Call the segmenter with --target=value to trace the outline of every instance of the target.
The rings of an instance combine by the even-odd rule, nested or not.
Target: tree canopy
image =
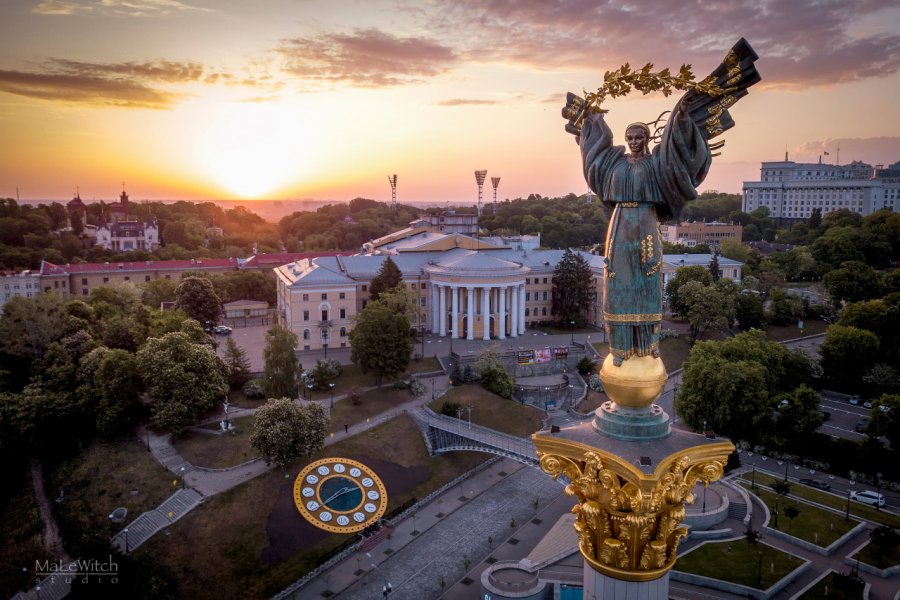
[[[588,313],[594,302],[596,295],[594,281],[594,276],[587,261],[580,253],[576,253],[567,248],[562,257],[555,267],[552,279],[552,295],[551,314],[555,316],[558,323],[562,328],[580,327],[585,323]]]
[[[289,398],[270,399],[256,411],[254,425],[254,430],[250,437],[250,443],[265,461],[267,465],[274,464],[283,467],[295,459],[310,457],[324,447],[326,432],[329,422],[323,407],[316,403],[309,403],[301,407]]]
[[[266,345],[264,351],[264,364],[263,387],[267,397],[283,397],[296,398],[298,394],[299,379],[301,370],[296,355],[296,351],[298,340],[295,334],[280,324],[275,324],[266,332]]]
[[[389,290],[396,288],[402,281],[402,273],[389,255],[382,264],[378,272],[369,285],[369,301],[378,300],[381,294]]]
[[[222,303],[216,292],[210,280],[200,277],[190,276],[182,279],[175,291],[176,301],[176,308],[183,310],[186,314],[200,323],[205,324],[209,323],[214,325],[218,323],[222,312]]]
[[[351,351],[351,360],[360,367],[363,373],[373,373],[379,386],[385,377],[392,379],[403,373],[409,363],[415,340],[407,314],[396,310],[382,301],[374,301],[369,303],[356,317],[354,327],[350,333]]]

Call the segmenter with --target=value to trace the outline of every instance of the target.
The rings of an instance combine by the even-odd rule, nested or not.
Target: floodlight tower
[[[391,186],[392,194],[391,203],[390,207],[392,211],[396,209],[396,197],[397,175],[395,174],[388,176],[388,180]]]
[[[482,211],[483,185],[487,174],[487,170],[475,170],[475,176],[478,187],[478,195],[477,214],[480,218]]]
[[[497,211],[497,190],[500,181],[500,177],[493,177],[491,178],[493,189],[493,197],[492,214],[496,215]]]

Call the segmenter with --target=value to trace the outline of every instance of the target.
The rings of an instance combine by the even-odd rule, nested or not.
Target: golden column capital
[[[662,459],[651,474],[615,454],[575,441],[534,434],[533,438],[542,470],[556,479],[563,475],[569,482],[564,491],[578,501],[571,511],[576,515],[575,528],[578,534],[581,554],[594,569],[613,578],[629,581],[648,581],[661,577],[674,565],[678,543],[688,532],[681,524],[685,516],[685,503],[692,504],[695,500],[692,490],[698,481],[706,485],[721,478],[727,458],[734,448],[730,441],[720,441],[684,448]]]

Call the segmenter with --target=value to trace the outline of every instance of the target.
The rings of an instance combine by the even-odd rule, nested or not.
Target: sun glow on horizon
[[[249,199],[263,197],[310,173],[310,133],[303,122],[297,118],[298,110],[281,103],[231,103],[217,110],[206,129],[199,134],[198,150],[201,164],[212,180],[223,188],[243,198]]]

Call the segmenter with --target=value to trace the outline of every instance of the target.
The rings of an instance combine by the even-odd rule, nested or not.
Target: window
[[[364,292],[366,292],[368,287],[367,285],[362,285],[361,287],[361,291]]]
[[[107,277],[103,277],[103,283],[107,283],[109,282],[109,278]]]
[[[542,309],[542,316],[546,316],[547,314],[547,309],[548,308],[544,307]]]
[[[145,282],[149,282],[151,281],[151,277],[148,275],[146,276],[145,277]]]
[[[426,306],[426,296],[425,298],[424,296],[420,298],[420,305],[424,307]]]
[[[543,291],[542,294],[542,300],[545,301],[548,299],[548,293],[547,291]]]
[[[89,295],[89,291],[87,288],[83,288],[82,292],[83,296],[87,296]]]
[[[305,301],[309,301],[309,295],[307,294],[303,294],[302,296],[302,300]]]
[[[529,285],[531,282],[530,278],[526,278],[526,285]]]
[[[130,281],[130,277],[129,276],[125,276],[124,279],[126,281]]]
[[[341,327],[340,330],[340,337],[342,337],[342,338],[347,336],[346,328],[345,327]]]
[[[325,301],[326,299],[327,301],[327,293],[322,293],[321,296],[321,300]]]
[[[87,285],[88,283],[87,279],[86,278],[82,278],[82,285]]]
[[[310,314],[309,310],[304,310],[303,313],[303,320],[305,321],[309,321]]]
[[[365,309],[367,305],[368,300],[363,300],[361,304],[363,309]]]
[[[340,319],[346,319],[346,308],[341,308],[340,311]]]
[[[339,299],[344,300],[345,298],[345,294],[344,292],[340,292],[339,295]]]
[[[321,312],[321,321],[328,321],[329,319],[329,314],[327,309],[322,309]]]
[[[524,314],[526,317],[530,316],[530,311],[526,306]]]
[[[547,277],[543,278],[543,284],[547,284],[548,283],[548,279],[546,278]]]
[[[165,277],[165,279],[171,279],[170,275],[168,274],[166,274]]]
[[[530,292],[526,292],[525,296],[525,300],[528,301],[530,301]]]
[[[309,340],[310,338],[310,330],[306,329],[305,329],[303,333],[303,340]]]
[[[424,290],[425,288],[426,290],[426,285],[425,283],[421,283],[420,285],[420,289]]]

